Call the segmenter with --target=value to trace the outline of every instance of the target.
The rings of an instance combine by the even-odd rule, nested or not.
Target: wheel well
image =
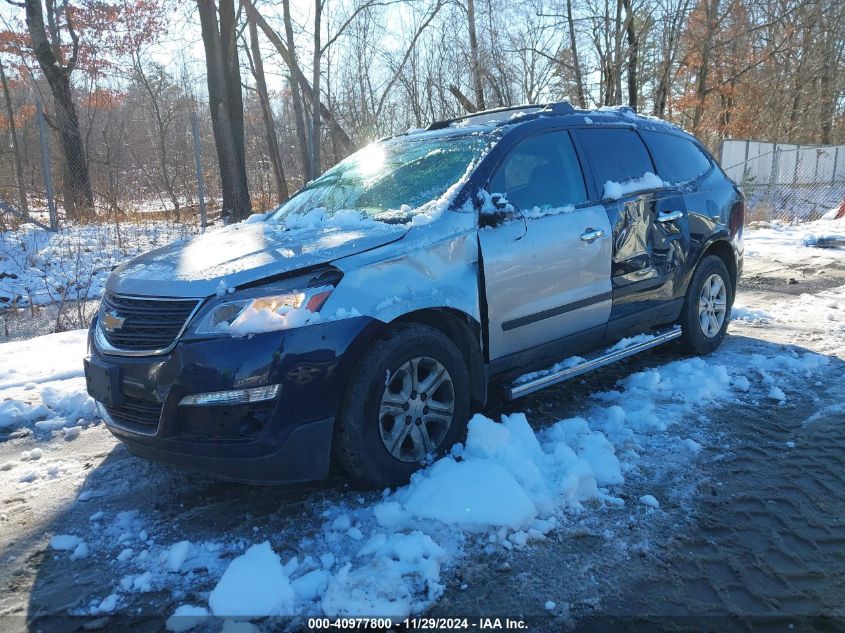
[[[714,255],[720,257],[723,261],[728,270],[734,295],[736,294],[737,274],[737,265],[733,249],[729,243],[723,240],[719,240],[711,244],[702,255],[702,259],[708,255]]]
[[[474,318],[460,311],[447,308],[432,308],[409,312],[390,323],[420,323],[434,327],[450,338],[460,350],[470,374],[470,394],[472,406],[482,406],[486,403],[487,389],[487,377],[481,350],[481,326]]]

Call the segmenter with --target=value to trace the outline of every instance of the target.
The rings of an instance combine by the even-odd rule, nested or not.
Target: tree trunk
[[[632,0],[623,0],[624,5],[626,12],[626,35],[628,47],[627,73],[628,105],[636,111],[638,104],[638,59],[639,37],[635,30]]]
[[[13,109],[4,68],[0,60],[0,82],[2,86],[9,125],[14,163],[15,176],[18,193],[18,197],[19,211],[26,216],[29,213],[21,158],[20,147],[19,147]]]
[[[702,46],[701,62],[697,73],[696,90],[696,100],[693,119],[693,134],[699,135],[706,97],[708,92],[707,85],[711,52],[714,36],[718,21],[718,9],[720,0],[704,0],[703,5],[705,9],[705,34]]]
[[[49,85],[54,99],[54,120],[60,136],[64,162],[64,204],[67,217],[75,221],[93,213],[93,196],[84,145],[80,130],[77,112],[72,97],[70,75],[76,65],[78,46],[78,39],[70,26],[73,51],[70,61],[63,65],[63,60],[55,54],[62,51],[49,39],[45,28],[44,17],[40,0],[25,0],[26,22],[34,54]],[[67,24],[71,24],[66,16]]]
[[[303,180],[304,184],[312,179],[310,153],[305,121],[303,101],[300,85],[297,79],[297,75],[302,74],[296,56],[294,36],[290,12],[290,0],[283,0],[283,14],[288,56],[283,56],[289,70],[289,80],[297,137],[301,156]],[[265,28],[265,35],[269,36]]]
[[[466,11],[467,9],[470,51],[470,59],[472,76],[475,95],[475,102],[478,110],[485,110],[485,104],[477,38],[474,0],[467,0]]]
[[[315,0],[313,57],[312,91],[313,91],[311,137],[311,170],[312,178],[316,178],[321,172],[320,160],[321,122],[320,94],[321,72],[321,32],[322,0]]]
[[[235,36],[235,18],[233,0],[220,0],[218,26],[218,12],[214,0],[197,0],[206,59],[209,105],[221,179],[223,199],[223,219],[228,222],[244,220],[251,212],[245,161],[242,90]]]
[[[572,9],[572,0],[567,0],[566,5],[567,18],[570,38],[570,44],[573,60],[573,68],[575,77],[577,96],[579,108],[586,109],[586,102],[579,56],[578,55],[577,44]]]
[[[281,203],[288,199],[289,195],[276,133],[274,119],[267,88],[262,57],[260,48],[257,28],[254,19],[249,19],[249,31],[254,73],[259,100],[261,106],[265,129],[267,143],[272,165],[277,194],[276,202]]]

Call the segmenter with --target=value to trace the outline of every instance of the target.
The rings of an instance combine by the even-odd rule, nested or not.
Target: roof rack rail
[[[541,112],[559,114],[571,114],[576,112],[569,102],[564,101],[562,102],[554,102],[546,104],[525,104],[514,106],[503,107],[485,110],[472,113],[458,117],[433,122],[425,128],[427,131],[445,129],[455,123],[476,117],[484,116],[499,113],[531,109]]]

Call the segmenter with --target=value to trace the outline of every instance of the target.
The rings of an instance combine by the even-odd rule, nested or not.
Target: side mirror
[[[510,203],[502,194],[495,193],[490,195],[490,201],[492,208],[488,207],[480,211],[479,224],[481,228],[498,226],[513,218],[518,212],[514,204]]]

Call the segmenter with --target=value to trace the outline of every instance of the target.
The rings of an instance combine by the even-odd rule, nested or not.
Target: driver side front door
[[[479,230],[488,319],[488,345],[490,360],[503,366],[524,364],[539,357],[556,355],[548,344],[557,342],[562,354],[597,345],[611,310],[611,228],[605,208],[590,201],[581,167],[569,131],[555,130],[527,138],[515,146],[499,165],[488,183],[488,192],[502,194],[515,209],[514,217],[497,226]]]

